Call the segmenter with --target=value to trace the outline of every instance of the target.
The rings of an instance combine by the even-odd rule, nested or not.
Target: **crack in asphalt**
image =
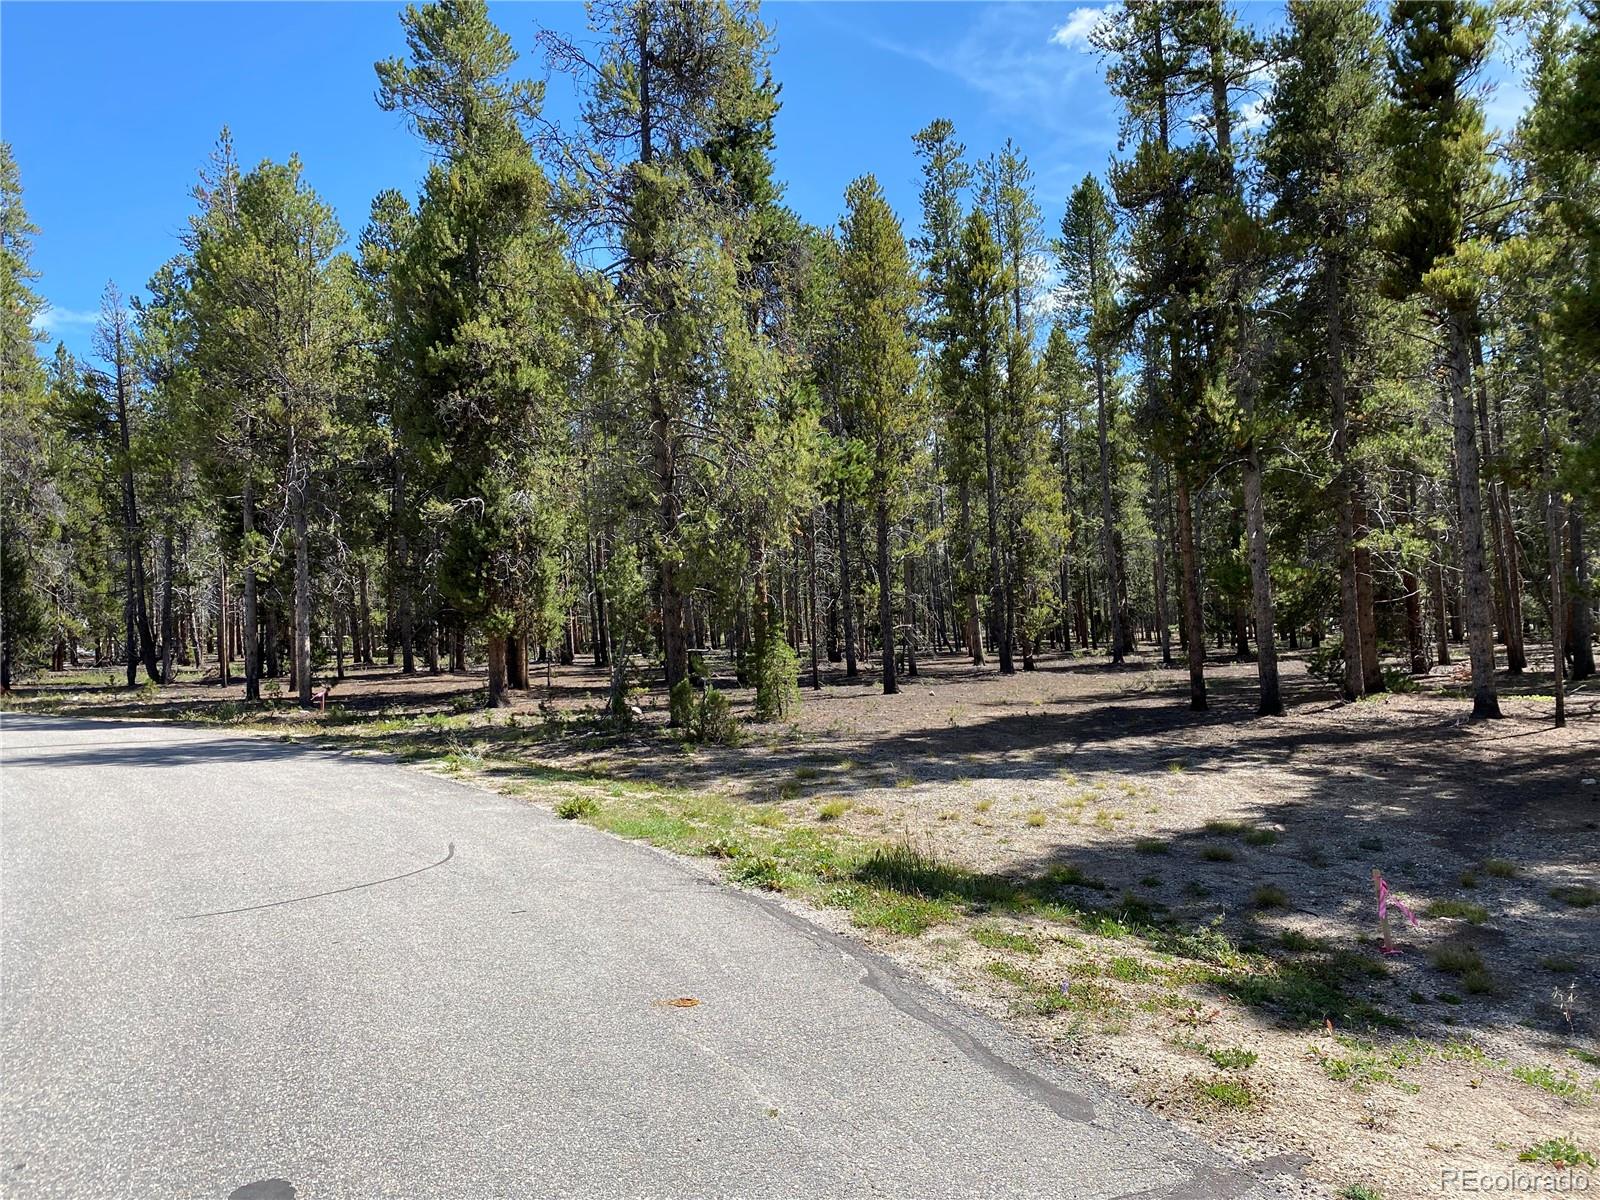
[[[176,919],[189,920],[268,909],[368,888],[408,878],[437,868],[451,861],[455,854],[454,842],[449,842],[446,856],[437,862],[397,875],[306,895],[223,910],[183,915]]]

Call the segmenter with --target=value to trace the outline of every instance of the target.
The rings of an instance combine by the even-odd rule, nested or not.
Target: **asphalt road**
[[[3,1184],[8,1197],[208,1197],[259,1200],[388,1197],[1167,1197],[1195,1200],[1279,1194],[1159,1119],[1040,1059],[999,1028],[776,902],[722,886],[683,863],[511,799],[393,765],[270,740],[168,726],[7,715],[0,726],[0,985],[3,989]]]

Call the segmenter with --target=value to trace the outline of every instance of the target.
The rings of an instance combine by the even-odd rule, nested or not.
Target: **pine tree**
[[[402,110],[438,157],[428,173],[402,265],[400,317],[411,374],[406,410],[407,454],[418,462],[441,543],[439,578],[443,594],[488,640],[488,707],[508,705],[507,646],[529,618],[530,581],[550,578],[541,565],[561,536],[555,510],[558,436],[570,352],[560,316],[568,285],[563,238],[551,218],[549,187],[522,129],[537,113],[538,88],[507,78],[516,58],[508,37],[489,21],[484,3],[466,0],[408,9],[404,17],[412,57],[378,64],[381,106]],[[522,658],[510,670],[520,680]]]
[[[892,505],[915,440],[921,435],[922,411],[915,392],[916,369],[914,320],[919,286],[901,228],[875,179],[869,175],[854,181],[846,191],[846,214],[841,223],[841,315],[845,344],[844,402],[854,416],[853,426],[866,446],[870,474],[868,492],[875,517],[883,693],[898,692],[895,657],[894,582],[891,570],[890,519]]]
[[[0,141],[0,696],[10,692],[14,667],[45,631],[45,610],[40,601],[46,576],[39,549],[48,534],[58,501],[52,477],[46,471],[44,412],[47,391],[32,321],[44,304],[33,290],[32,243],[37,232],[24,209],[19,173],[9,144]]]
[[[1371,619],[1358,594],[1351,372],[1378,273],[1377,247],[1370,231],[1387,193],[1387,160],[1381,141],[1383,111],[1382,50],[1376,17],[1364,8],[1296,0],[1289,5],[1289,28],[1278,54],[1284,63],[1268,103],[1269,124],[1262,152],[1267,185],[1275,197],[1274,217],[1288,238],[1292,252],[1306,257],[1315,282],[1308,290],[1304,320],[1320,332],[1318,379],[1331,425],[1334,468],[1331,504],[1336,515],[1345,698],[1354,700],[1366,690],[1361,651]]]
[[[1386,238],[1392,268],[1385,282],[1393,295],[1418,295],[1442,327],[1447,343],[1445,361],[1454,430],[1464,601],[1472,676],[1474,718],[1498,718],[1492,606],[1485,551],[1477,421],[1473,403],[1472,343],[1477,336],[1479,277],[1484,251],[1471,222],[1475,200],[1489,185],[1488,134],[1472,82],[1491,48],[1492,24],[1488,8],[1471,0],[1399,0],[1390,17],[1393,102],[1386,135],[1396,151],[1391,162],[1401,206]]]
[[[1106,194],[1091,174],[1074,189],[1063,217],[1057,251],[1066,316],[1076,327],[1093,366],[1095,385],[1102,559],[1108,595],[1116,598],[1122,594],[1115,551],[1116,522],[1113,510],[1108,375],[1117,355],[1115,223]],[[1130,643],[1120,602],[1108,605],[1110,633],[1108,647],[1114,665],[1122,665]]]

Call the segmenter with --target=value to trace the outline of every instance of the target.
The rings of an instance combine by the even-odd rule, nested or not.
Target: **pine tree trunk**
[[[364,665],[371,666],[374,662],[374,639],[369,596],[368,564],[364,561],[359,564],[358,589],[359,612],[358,649],[360,662]]]
[[[1491,476],[1487,489],[1488,514],[1493,543],[1495,570],[1495,608],[1501,638],[1507,649],[1507,669],[1510,674],[1520,675],[1526,664],[1522,630],[1519,559],[1508,499],[1504,492],[1504,483],[1495,471]],[[1476,398],[1482,463],[1492,466],[1498,459],[1498,448],[1490,426],[1488,389],[1480,338],[1475,333],[1468,339]]]
[[[1359,649],[1363,691],[1369,695],[1386,691],[1378,649],[1371,552],[1365,544],[1369,529],[1365,498],[1359,491],[1353,499],[1353,514],[1357,530],[1357,540],[1354,557],[1355,564],[1357,607],[1360,631]]]
[[[258,629],[258,582],[253,561],[247,561],[244,574],[242,611],[239,615],[245,682],[245,701],[258,703],[261,698]],[[254,498],[253,480],[247,476],[243,486],[241,509],[243,530],[246,544],[245,553],[249,556],[255,529]]]
[[[219,554],[218,593],[218,613],[216,627],[217,650],[220,686],[227,687],[231,685],[231,657],[227,571],[225,554]]]
[[[1432,587],[1435,612],[1436,661],[1440,665],[1449,665],[1451,661],[1448,636],[1448,600],[1445,587],[1443,562],[1434,562],[1433,569]]]
[[[507,638],[504,634],[492,633],[487,636],[487,707],[492,709],[510,706],[511,700],[507,692]]]
[[[1449,349],[1447,366],[1451,396],[1461,535],[1463,594],[1472,677],[1474,719],[1500,717],[1496,686],[1490,584],[1485,562],[1478,452],[1470,379],[1469,315],[1456,311],[1447,318]]]
[[[1591,612],[1592,597],[1583,531],[1583,513],[1579,502],[1575,499],[1569,504],[1567,513],[1572,564],[1566,591],[1570,613],[1572,680],[1578,681],[1594,676],[1596,669],[1593,642]]]
[[[1246,445],[1243,484],[1250,564],[1253,618],[1257,649],[1258,675],[1260,692],[1258,710],[1260,715],[1281,715],[1282,709],[1274,628],[1274,613],[1269,570],[1268,547],[1259,452],[1253,439]]]
[[[1171,538],[1167,514],[1167,504],[1161,488],[1163,469],[1160,461],[1153,461],[1151,470],[1154,544],[1154,592],[1157,632],[1163,666],[1172,666],[1171,639],[1171,624],[1169,613],[1166,554]]]
[[[1351,702],[1365,693],[1361,653],[1362,644],[1356,559],[1356,528],[1351,458],[1353,438],[1350,426],[1345,380],[1343,321],[1343,297],[1338,258],[1330,257],[1326,270],[1324,302],[1327,325],[1326,365],[1333,432],[1333,451],[1335,474],[1333,499],[1337,515],[1340,586],[1340,622],[1344,668],[1341,694]]]
[[[843,641],[847,679],[857,678],[859,673],[856,645],[853,593],[851,584],[846,509],[846,501],[841,491],[837,504],[838,547],[839,551],[841,606],[843,618]]]
[[[302,708],[310,708],[312,703],[312,674],[311,591],[307,505],[305,493],[307,483],[303,480],[294,488],[293,509],[293,522],[295,537],[294,656],[295,679],[299,703]]]
[[[1545,505],[1546,540],[1550,566],[1550,602],[1552,637],[1552,683],[1555,705],[1555,726],[1560,729],[1566,725],[1565,703],[1564,580],[1561,526],[1561,500],[1554,481],[1553,456],[1547,413],[1540,416],[1546,486]]]
[[[162,550],[163,554],[161,604],[161,680],[164,684],[173,682],[173,665],[177,644],[174,604],[174,547],[172,535],[169,528],[163,535]]]
[[[1097,431],[1099,458],[1099,484],[1102,520],[1102,538],[1109,603],[1110,649],[1113,666],[1124,665],[1124,634],[1122,618],[1116,599],[1120,595],[1118,565],[1114,545],[1114,519],[1110,478],[1111,470],[1105,372],[1103,357],[1096,352],[1094,359],[1097,399]]]
[[[899,691],[896,675],[894,634],[893,585],[890,575],[890,547],[887,497],[880,495],[876,502],[877,565],[880,589],[879,605],[880,637],[882,648],[882,688],[885,695],[895,694]]]
[[[809,519],[806,542],[807,554],[809,603],[808,608],[808,639],[810,652],[812,685],[813,690],[821,690],[818,612],[818,583],[816,561],[816,515],[814,510]]]
[[[138,678],[137,634],[135,612],[135,587],[132,555],[130,551],[125,561],[123,570],[125,591],[124,614],[126,666],[126,685],[130,688],[136,686]]]
[[[985,661],[980,614],[977,595],[973,585],[977,578],[975,538],[972,525],[970,487],[968,480],[964,475],[959,484],[959,503],[963,544],[965,579],[964,595],[965,601],[965,635],[968,652],[974,665],[983,665]]]
[[[1197,555],[1195,545],[1191,499],[1186,469],[1180,468],[1177,474],[1177,528],[1182,575],[1187,653],[1190,681],[1190,708],[1202,712],[1208,708],[1204,675],[1205,655],[1204,624]]]

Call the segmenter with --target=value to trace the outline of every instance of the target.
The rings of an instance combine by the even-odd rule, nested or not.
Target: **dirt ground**
[[[1254,665],[1213,660],[1209,713],[1188,711],[1186,674],[1139,657],[1119,671],[1091,658],[1053,658],[1011,678],[946,657],[930,663],[893,698],[832,668],[822,692],[806,690],[791,724],[749,727],[742,745],[664,752],[662,696],[644,698],[645,720],[627,737],[543,740],[541,767],[717,794],[780,811],[785,820],[913,847],[933,859],[1000,876],[1046,881],[1108,914],[1103,926],[1066,928],[1033,915],[975,909],[913,936],[856,928],[855,933],[1022,1029],[1040,1046],[1254,1161],[1286,1155],[1303,1165],[1309,1191],[1393,1199],[1469,1192],[1466,1173],[1600,1186],[1591,1158],[1600,1150],[1600,685],[1592,680],[1569,699],[1569,728],[1553,730],[1547,670],[1505,684],[1502,721],[1469,723],[1462,667],[1436,669],[1419,690],[1344,705],[1295,658],[1284,662],[1285,716],[1254,717]],[[470,708],[482,676],[406,677],[376,666],[333,685],[332,712],[309,725]],[[105,687],[103,670],[49,681],[15,701],[117,715],[217,716],[240,692],[195,679],[153,697]],[[515,719],[549,722],[599,707],[604,673],[579,664],[520,699]],[[1238,953],[1270,965],[1236,988],[1192,966]],[[1391,908],[1392,953],[1381,946],[1372,875],[1376,869],[1418,922]],[[737,710],[748,716],[749,693],[732,688]]]

